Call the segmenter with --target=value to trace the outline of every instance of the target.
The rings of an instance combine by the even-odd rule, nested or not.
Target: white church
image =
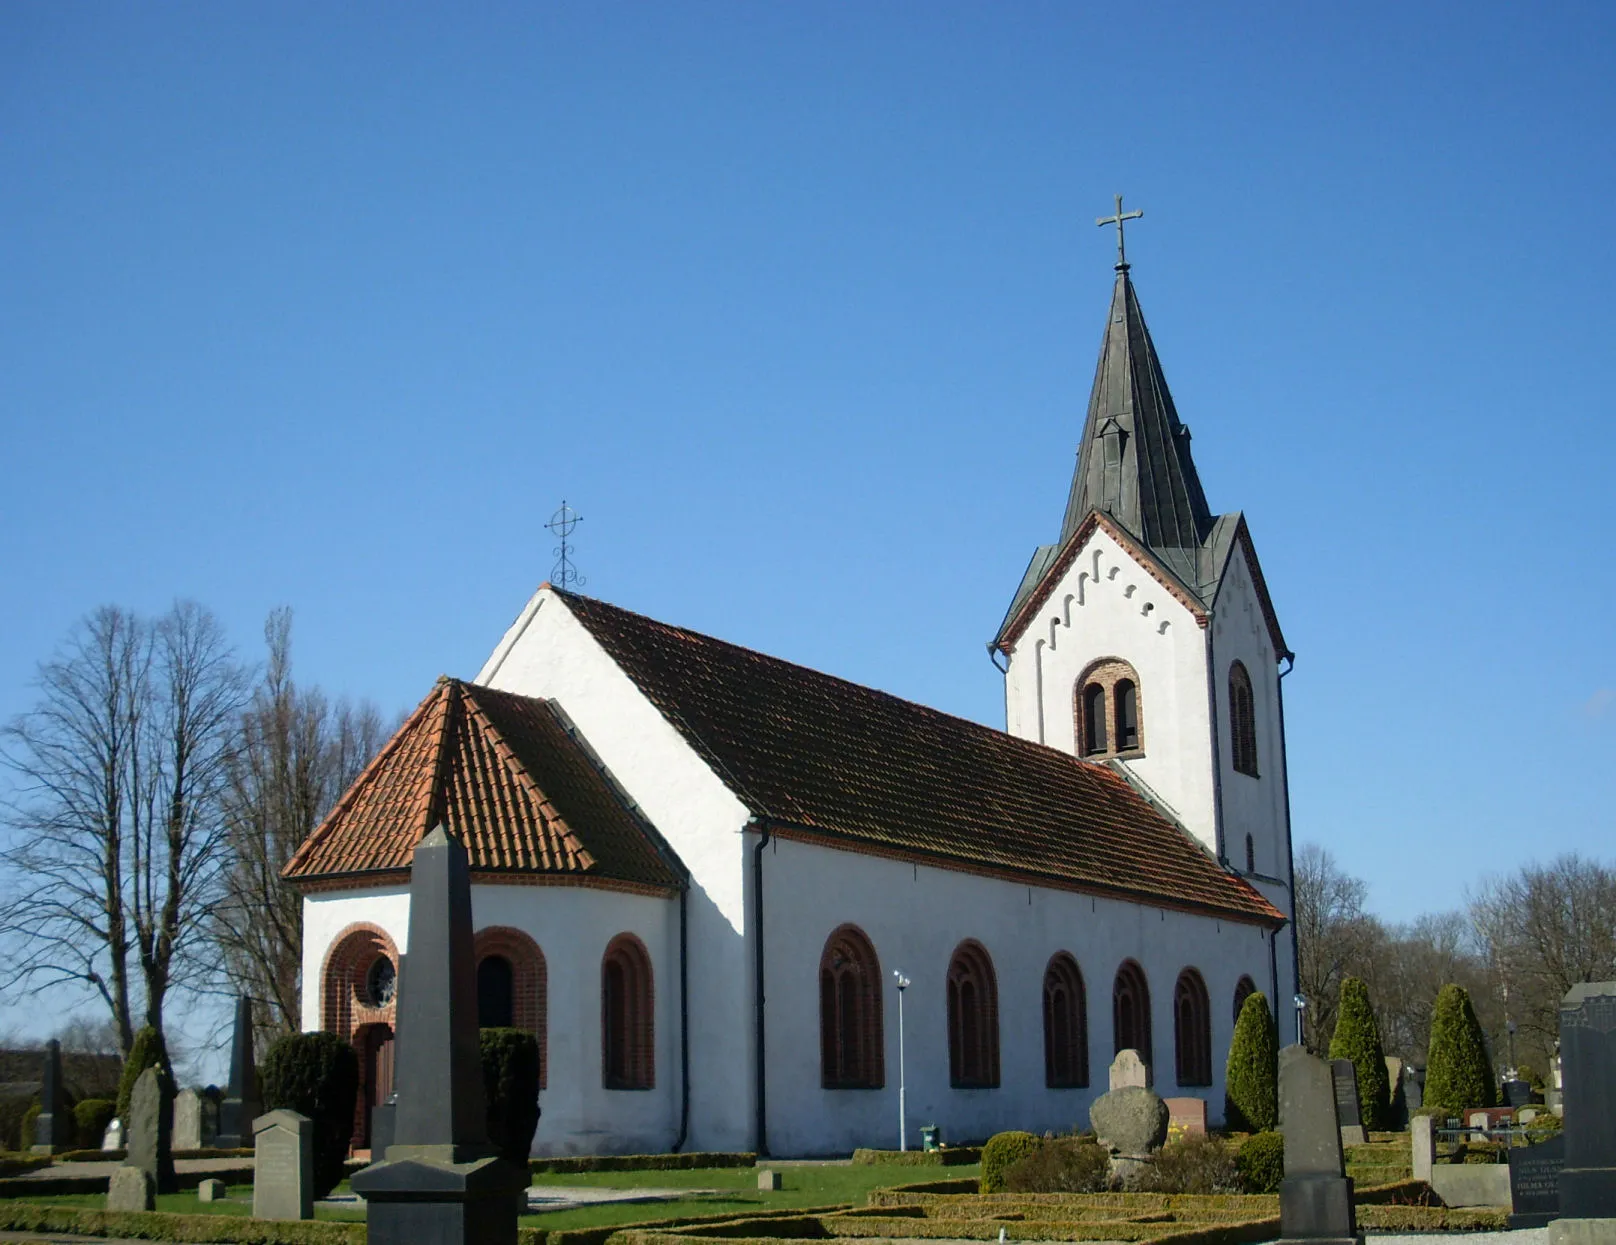
[[[1288,1002],[1295,988],[1292,869],[1281,680],[1291,661],[1244,517],[1210,512],[1125,263],[1121,258],[1059,539],[1035,551],[989,649],[1006,680],[1003,732],[545,584],[530,598],[472,682],[442,679],[286,867],[304,897],[302,1025],[350,1037],[361,1055],[363,1086],[354,1144],[368,1146],[370,1109],[390,1094],[398,957],[407,954],[408,866],[415,842],[439,822],[466,843],[471,858],[480,1023],[523,1026],[538,1035],[544,1067],[535,1154],[751,1149],[772,1156],[845,1154],[857,1146],[897,1146],[900,1057],[912,1147],[923,1122],[961,1143],[1007,1129],[1081,1129],[1117,1050],[1140,1050],[1162,1095],[1204,1097],[1213,1122],[1222,1119],[1224,1066],[1238,1007],[1252,989]],[[1291,1008],[1278,1006],[1281,1042],[1295,1040]]]

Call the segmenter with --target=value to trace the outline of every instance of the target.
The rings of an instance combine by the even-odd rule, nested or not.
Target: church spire
[[[1120,248],[1122,217],[1119,197],[1117,217],[1099,222],[1119,226],[1119,255],[1115,285],[1061,534],[1062,545],[1093,509],[1109,514],[1193,586],[1197,580],[1197,555],[1214,523],[1191,457],[1189,431],[1179,420]]]

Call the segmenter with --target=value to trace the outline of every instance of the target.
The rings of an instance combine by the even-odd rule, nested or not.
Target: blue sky
[[[110,5],[15,3],[0,8],[0,533],[0,717],[26,707],[32,669],[80,614],[106,600],[157,611],[178,595],[209,603],[251,653],[268,609],[293,605],[300,675],[392,710],[413,706],[441,671],[470,677],[554,559],[544,522],[564,496],[586,516],[576,543],[591,594],[1000,726],[1001,684],[984,651],[1033,546],[1057,533],[1110,288],[1113,236],[1093,226],[1119,189],[1147,215],[1129,234],[1134,277],[1214,510],[1245,510],[1298,667],[1286,686],[1296,838],[1328,845],[1393,919],[1455,904],[1481,874],[1566,849],[1608,854],[1613,802],[1611,418],[1616,9],[1600,4],[1171,5],[1027,4]]]

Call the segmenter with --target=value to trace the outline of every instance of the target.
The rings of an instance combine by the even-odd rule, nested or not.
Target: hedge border
[[[614,1236],[622,1232],[676,1228],[682,1226],[698,1227],[731,1222],[740,1219],[749,1220],[828,1215],[851,1209],[850,1204],[836,1204],[819,1207],[737,1211],[596,1226],[570,1229],[522,1229],[536,1234],[535,1245],[604,1245]]]
[[[16,1178],[0,1179],[0,1199],[25,1199],[31,1196],[49,1196],[106,1193],[110,1184],[110,1175],[77,1174],[48,1178]],[[207,1171],[177,1172],[178,1192],[194,1189],[205,1179],[222,1179],[227,1184],[250,1184],[255,1173],[252,1165]]]
[[[945,1148],[929,1151],[897,1151],[867,1148],[858,1148],[853,1151],[851,1161],[853,1166],[878,1165],[907,1166],[962,1166],[981,1162],[981,1147],[962,1146]]]
[[[582,1155],[529,1159],[529,1169],[532,1174],[554,1174],[638,1170],[680,1170],[710,1168],[738,1168],[755,1166],[757,1157],[753,1152],[686,1152],[680,1153],[625,1155]]]
[[[225,1245],[364,1245],[366,1224],[359,1222],[257,1220],[244,1217],[217,1215],[190,1215],[167,1212],[117,1212],[16,1202],[0,1204],[0,1227],[14,1231],[35,1231],[144,1240]]]

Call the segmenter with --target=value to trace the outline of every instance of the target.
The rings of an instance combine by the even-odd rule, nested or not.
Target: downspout
[[[1277,954],[1277,941],[1278,929],[1270,929],[1270,963],[1271,999],[1277,1030],[1277,1019],[1280,1002],[1278,996]]]
[[[1287,889],[1290,901],[1290,936],[1293,959],[1293,994],[1301,994],[1299,953],[1297,937],[1296,907],[1294,883],[1294,864],[1289,787],[1288,747],[1285,726],[1283,691],[1283,680],[1294,668],[1295,654],[1288,652],[1284,656],[1286,668],[1279,672],[1276,684],[1278,708],[1280,746],[1282,765],[1282,784],[1286,837],[1287,869]],[[1299,1021],[1296,1042],[1303,1042]]]
[[[754,997],[755,1019],[755,1153],[760,1158],[768,1156],[767,1138],[765,1027],[765,970],[763,936],[763,882],[762,853],[770,841],[770,823],[765,819],[754,816],[750,824],[758,826],[760,833],[753,850],[752,867],[753,897]]]
[[[689,1127],[690,1085],[688,982],[688,901],[689,883],[688,878],[680,889],[679,906],[680,1058],[681,1066],[681,1091],[679,1131],[670,1152],[679,1153],[686,1141]]]
[[[1214,783],[1214,819],[1216,854],[1219,863],[1227,867],[1222,791],[1219,718],[1217,692],[1217,682],[1214,665],[1212,620],[1208,619],[1205,643],[1210,725],[1212,770]]]

